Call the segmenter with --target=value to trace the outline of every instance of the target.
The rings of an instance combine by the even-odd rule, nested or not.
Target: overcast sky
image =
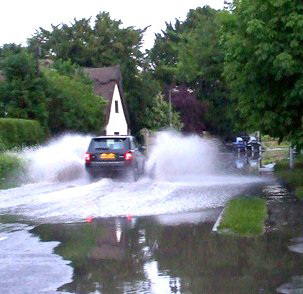
[[[124,27],[133,26],[137,28],[142,28],[151,25],[144,37],[146,49],[152,47],[154,38],[154,34],[159,32],[165,28],[165,22],[174,22],[175,18],[184,20],[189,9],[194,9],[200,6],[208,5],[216,9],[222,9],[224,0],[151,0],[147,1],[141,0],[56,0],[47,1],[43,0],[9,0],[1,2],[0,15],[0,46],[6,43],[18,43],[26,44],[26,39],[31,37],[40,26],[49,30],[51,24],[57,25],[63,22],[68,23],[74,19],[94,17],[101,11],[109,12],[112,19],[121,20]]]

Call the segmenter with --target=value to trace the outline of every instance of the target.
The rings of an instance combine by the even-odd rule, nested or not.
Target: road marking
[[[220,214],[216,222],[213,227],[212,231],[215,232],[219,231],[218,230],[218,228],[220,224],[221,219],[222,219],[225,208],[224,207]]]

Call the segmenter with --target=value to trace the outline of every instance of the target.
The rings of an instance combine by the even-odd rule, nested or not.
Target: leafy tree
[[[303,146],[303,36],[303,1],[281,0],[277,1],[271,0],[266,1],[258,0],[254,1],[242,0],[235,0],[232,13],[225,13],[222,17],[224,25],[224,43],[226,52],[225,59],[225,77],[229,84],[233,95],[238,101],[238,108],[247,126],[254,130],[258,129],[264,133],[281,139],[286,138],[299,147]]]
[[[10,44],[5,44],[1,47],[0,48],[0,70],[2,67],[2,63],[5,59],[6,58],[11,55],[19,53],[22,51],[23,51],[27,50],[21,46],[14,43],[8,43]]]
[[[4,59],[3,66],[4,81],[0,83],[0,113],[2,117],[8,117],[30,119],[35,119],[39,121],[44,128],[54,133],[62,132],[68,130],[90,132],[101,131],[103,112],[105,102],[98,96],[93,95],[92,83],[79,66],[74,65],[69,61],[58,61],[54,63],[51,69],[44,69],[42,72],[38,67],[38,61],[33,58],[32,55],[24,51],[17,53],[11,53]]]
[[[218,134],[225,134],[231,132],[232,124],[229,114],[231,101],[229,97],[223,77],[224,52],[220,44],[220,23],[218,18],[219,12],[207,6],[190,11],[184,24],[186,29],[179,44],[179,59],[177,64],[176,73],[177,81],[185,83],[194,90],[198,98],[203,101],[207,108],[204,118],[204,122],[208,130]]]
[[[224,54],[223,50],[220,45],[220,23],[218,18],[219,12],[207,6],[194,10],[190,10],[184,23],[176,20],[175,27],[168,23],[166,30],[156,36],[155,46],[150,50],[149,55],[155,78],[162,81],[163,88],[176,84],[183,84],[192,89],[193,89],[198,100],[203,101],[204,108],[207,108],[205,115],[196,120],[196,128],[200,129],[199,125],[204,124],[208,130],[218,134],[230,133],[232,124],[229,114],[229,110],[230,98],[224,81],[222,76],[223,72]]]
[[[175,26],[170,23],[166,23],[166,30],[161,33],[156,34],[155,41],[154,45],[152,49],[148,51],[148,57],[150,65],[153,71],[154,75],[157,80],[161,81],[162,86],[173,84],[176,80],[176,65],[178,61],[178,45],[181,39],[181,34],[183,30],[183,26],[180,21],[176,19]]]
[[[61,59],[59,59],[54,62],[51,66],[51,68],[55,69],[59,74],[67,76],[73,79],[76,79],[85,84],[89,85],[93,85],[92,81],[88,76],[85,72],[84,74],[83,68],[78,65],[74,64],[69,60],[65,61]]]
[[[144,116],[144,127],[156,131],[164,128],[168,128],[170,126],[169,115],[170,108],[169,103],[168,103],[164,100],[164,96],[162,94],[158,94],[155,98],[154,100],[154,104],[151,108],[147,108],[145,111]],[[172,127],[180,131],[183,125],[180,118],[180,114],[172,109]]]
[[[9,55],[3,60],[2,67],[3,73],[5,77],[5,81],[0,84],[0,113],[2,117],[9,117],[29,119],[35,119],[39,121],[43,127],[47,127],[48,112],[47,109],[47,100],[45,92],[47,86],[46,81],[38,68],[36,60],[28,53],[23,51],[17,54]]]
[[[64,24],[52,27],[51,31],[40,28],[32,38],[28,40],[30,50],[35,53],[40,47],[41,57],[47,57],[56,60],[61,59],[65,61],[69,60],[74,64],[84,67],[101,67],[119,65],[122,72],[124,93],[128,102],[130,115],[132,123],[132,128],[136,133],[142,126],[142,118],[137,115],[142,112],[141,106],[152,96],[148,93],[147,97],[143,97],[145,82],[141,75],[139,68],[143,67],[144,56],[140,49],[142,45],[142,40],[145,29],[136,29],[132,27],[123,28],[121,20],[111,20],[109,13],[104,12],[100,12],[96,17],[93,27],[90,25],[91,19],[74,20],[70,25]]]
[[[159,82],[154,79],[151,74],[147,71],[143,71],[138,74],[135,78],[134,84],[132,88],[128,93],[127,98],[128,105],[128,109],[130,109],[130,117],[132,129],[133,133],[137,133],[144,127],[146,127],[145,124],[146,119],[145,114],[145,110],[153,107],[157,103],[155,98],[160,91],[161,90]]]
[[[41,58],[51,58],[67,60],[69,59],[73,62],[85,66],[91,66],[91,53],[89,43],[91,37],[92,29],[90,26],[90,19],[85,19],[77,20],[75,19],[73,24],[70,26],[66,24],[58,25],[52,25],[52,30],[50,31],[41,28],[37,30],[34,36],[28,40],[29,50],[34,53],[38,51]]]
[[[103,124],[103,117],[105,101],[98,96],[93,95],[92,85],[84,84],[79,78],[61,74],[57,71],[47,69],[43,71],[48,83],[48,103],[49,117],[48,124],[49,128],[52,133],[59,133],[68,130],[87,132],[100,132]]]

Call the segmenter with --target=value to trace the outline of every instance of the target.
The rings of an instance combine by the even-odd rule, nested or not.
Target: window
[[[118,113],[119,113],[118,105],[118,101],[115,101],[115,112]]]
[[[119,132],[114,132],[114,135],[119,135]]]
[[[90,145],[89,150],[93,151],[98,150],[118,149],[119,150],[126,149],[130,148],[128,146],[128,140],[125,138],[115,138],[111,139],[103,138],[97,138],[93,139]]]

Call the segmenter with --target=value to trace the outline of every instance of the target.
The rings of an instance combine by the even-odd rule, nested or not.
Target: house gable
[[[105,127],[106,135],[128,135],[128,126],[125,115],[124,110],[124,109],[118,87],[119,86],[115,85],[114,90],[113,96],[110,107],[110,113],[108,123]]]
[[[105,117],[104,130],[107,135],[112,134],[119,132],[119,134],[129,134],[129,116],[125,99],[123,94],[122,87],[122,77],[121,72],[119,66],[111,66],[113,67],[93,68],[87,68],[84,70],[92,80],[94,84],[94,90],[95,94],[103,97],[107,101],[107,105],[105,109]],[[118,109],[122,110],[116,113],[111,109],[115,110],[115,106],[116,102],[113,101],[117,101],[118,105]],[[126,132],[125,129],[125,123],[126,125]]]

